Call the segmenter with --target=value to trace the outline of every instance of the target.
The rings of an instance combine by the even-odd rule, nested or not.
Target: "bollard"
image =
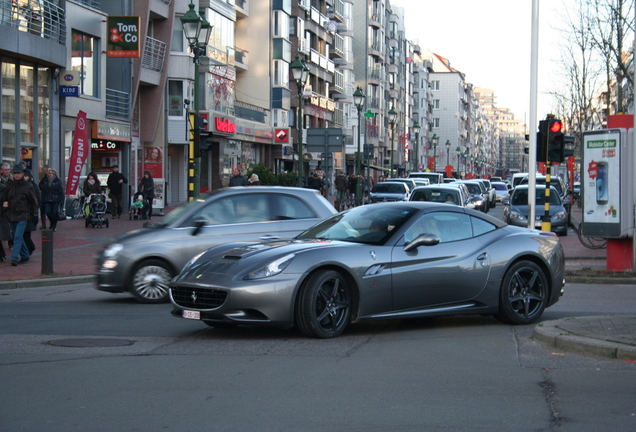
[[[54,273],[53,268],[53,230],[49,229],[43,229],[42,232],[42,241],[41,239],[42,247],[42,255],[41,274],[43,275],[50,274]]]

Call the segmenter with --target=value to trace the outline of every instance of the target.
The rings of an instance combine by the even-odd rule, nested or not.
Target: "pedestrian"
[[[308,187],[312,189],[320,190],[322,185],[322,183],[321,179],[316,171],[314,171],[308,180]]]
[[[345,198],[347,187],[347,179],[342,172],[343,171],[338,170],[334,183],[336,190],[336,199],[339,203],[345,200]]]
[[[259,179],[259,176],[255,173],[254,173],[250,176],[248,185],[250,186],[254,186],[261,185],[261,183]]]
[[[59,214],[59,208],[63,205],[65,197],[64,192],[64,188],[61,180],[57,175],[57,170],[48,167],[46,176],[42,178],[39,184],[39,189],[42,195],[42,204],[43,212],[49,220],[49,226],[51,230],[56,231]],[[42,229],[46,229],[46,220],[42,219]]]
[[[4,189],[0,198],[3,209],[9,220],[14,242],[11,258],[11,265],[16,266],[20,263],[25,263],[29,261],[30,255],[23,236],[28,222],[37,217],[38,209],[37,197],[34,186],[24,178],[24,167],[20,164],[16,164],[12,170],[13,180],[9,181]]]
[[[355,200],[356,196],[357,188],[357,182],[358,180],[355,174],[351,174],[348,185],[349,193],[352,199]]]
[[[152,217],[152,208],[153,200],[155,196],[154,191],[154,181],[149,171],[145,170],[142,178],[139,184],[138,193],[142,193],[147,206],[148,214],[148,218],[151,219]]]
[[[0,262],[6,261],[6,253],[2,242],[6,240],[8,249],[12,241],[12,236],[9,221],[0,204]],[[2,162],[0,165],[0,195],[5,187],[9,180],[12,180],[10,163]]]
[[[240,170],[235,168],[234,170],[233,168],[233,175],[230,179],[229,181],[229,185],[230,187],[239,186],[247,186],[248,182],[246,178],[241,174]]]
[[[113,218],[120,218],[123,210],[122,203],[123,184],[127,184],[128,182],[127,178],[119,171],[119,166],[115,164],[112,168],[113,170],[107,180],[107,184],[109,191],[109,196],[111,200],[111,213]]]
[[[29,255],[32,255],[36,248],[35,244],[32,239],[31,235],[32,231],[37,230],[38,217],[37,213],[27,224],[23,237],[25,243],[29,252]],[[32,173],[30,169],[24,169],[24,180],[32,184],[36,193],[38,204],[38,209],[42,208],[42,199],[41,194],[39,188],[34,179]]]

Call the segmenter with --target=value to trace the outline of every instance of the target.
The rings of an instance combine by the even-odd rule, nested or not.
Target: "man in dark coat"
[[[129,182],[124,175],[119,171],[119,166],[114,164],[112,173],[108,177],[107,181],[107,185],[109,189],[109,196],[111,199],[111,206],[112,204],[111,213],[113,218],[120,218],[123,210],[121,203],[122,203],[122,194],[123,184],[127,184]]]
[[[13,180],[8,182],[0,197],[4,213],[8,217],[13,234],[14,242],[11,260],[11,265],[15,266],[19,263],[28,262],[30,255],[27,246],[24,241],[23,236],[25,230],[28,222],[37,217],[38,213],[38,205],[36,192],[32,184],[24,179],[24,167],[18,163],[12,170]]]
[[[240,170],[236,169],[233,170],[233,175],[229,180],[229,185],[230,187],[237,186],[247,186],[248,184],[248,180],[241,174]]]

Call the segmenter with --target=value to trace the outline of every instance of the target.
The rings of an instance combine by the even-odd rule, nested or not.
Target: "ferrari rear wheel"
[[[296,311],[296,321],[301,332],[310,337],[321,338],[331,338],[339,336],[344,330],[349,322],[351,311],[351,299],[350,288],[342,274],[333,270],[321,270],[312,275],[304,285],[301,290]]]
[[[536,264],[530,261],[521,261],[514,264],[507,272],[502,283],[499,302],[499,313],[495,314],[495,318],[509,324],[531,324],[541,316],[547,305],[549,294],[548,282],[543,270]]]

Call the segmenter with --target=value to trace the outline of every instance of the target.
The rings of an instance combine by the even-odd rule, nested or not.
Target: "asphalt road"
[[[555,351],[531,339],[533,326],[509,326],[481,316],[392,321],[349,327],[342,337],[332,340],[307,339],[294,330],[243,328],[228,330],[211,329],[200,323],[170,317],[170,305],[139,305],[130,295],[114,295],[94,290],[90,285],[0,291],[0,431],[156,431],[160,430],[273,431],[579,431],[636,430],[636,364],[630,361],[599,358]],[[568,285],[566,295],[542,317],[548,321],[572,316],[632,313],[636,298],[636,286]]]

